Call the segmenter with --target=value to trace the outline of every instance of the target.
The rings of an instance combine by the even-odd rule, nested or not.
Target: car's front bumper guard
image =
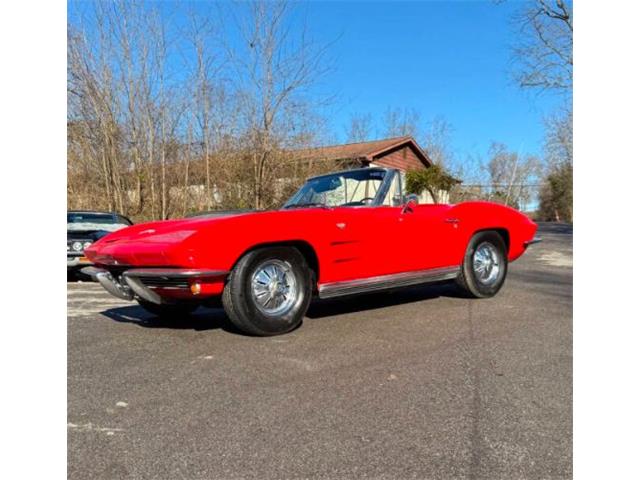
[[[542,238],[538,237],[535,237],[528,241],[525,241],[524,243],[524,247],[527,248],[532,245],[542,242]]]
[[[160,279],[194,279],[203,280],[213,278],[220,278],[226,276],[228,272],[216,270],[184,269],[160,268],[145,268],[125,270],[118,280],[106,269],[94,267],[84,267],[81,272],[94,278],[110,293],[116,297],[126,300],[132,300],[137,296],[144,300],[157,304],[165,303],[164,299],[141,281],[139,277],[150,278],[156,277]]]

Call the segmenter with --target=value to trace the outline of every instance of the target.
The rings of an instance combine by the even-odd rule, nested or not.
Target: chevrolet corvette
[[[312,298],[333,298],[432,282],[455,281],[467,296],[477,298],[493,297],[501,288],[506,278],[509,263],[519,258],[536,239],[537,225],[517,210],[490,202],[464,202],[457,204],[418,204],[416,196],[405,194],[400,170],[375,167],[349,170],[311,178],[279,209],[266,211],[213,212],[190,218],[143,223],[110,233],[89,246],[84,253],[94,265],[82,270],[97,279],[108,292],[122,299],[133,300],[152,313],[177,318],[188,314],[200,306],[214,305],[220,300],[230,320],[241,330],[249,334],[263,336],[286,333],[300,325]]]

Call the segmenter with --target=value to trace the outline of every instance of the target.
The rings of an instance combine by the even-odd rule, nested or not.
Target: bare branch
[[[573,65],[573,28],[572,9],[562,0],[536,0],[527,2],[515,19],[519,27],[519,41],[513,47],[515,69],[514,76],[519,85],[524,88],[532,88],[541,90],[570,91],[572,87]]]

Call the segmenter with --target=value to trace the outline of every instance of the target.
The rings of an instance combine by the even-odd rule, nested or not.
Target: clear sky
[[[516,32],[511,19],[520,2],[495,3],[491,1],[407,2],[381,1],[377,2],[314,2],[307,4],[309,25],[316,39],[324,42],[337,39],[331,53],[335,60],[335,69],[325,80],[327,90],[340,92],[332,117],[333,127],[339,137],[344,139],[345,129],[353,112],[370,112],[374,118],[382,118],[387,107],[415,108],[426,121],[437,115],[444,116],[453,126],[452,142],[457,157],[480,154],[485,156],[491,141],[499,141],[522,153],[540,154],[544,134],[542,117],[562,102],[558,96],[522,92],[510,78],[511,45]]]

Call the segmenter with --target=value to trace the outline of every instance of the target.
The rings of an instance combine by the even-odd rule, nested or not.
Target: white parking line
[[[137,305],[135,303],[129,302],[115,298],[108,293],[99,284],[85,283],[82,284],[72,283],[67,284],[67,318],[74,318],[88,316],[94,316],[102,313],[107,310]]]
[[[86,432],[91,431],[95,431],[108,434],[106,435],[112,435],[116,432],[121,432],[125,431],[121,428],[109,427],[100,427],[96,426],[91,423],[87,423],[85,424],[79,425],[72,423],[67,424],[68,429],[76,431]]]
[[[98,290],[98,289],[94,290],[78,290],[68,291],[67,294],[69,296],[73,296],[92,295],[107,294],[107,292],[102,289]]]

